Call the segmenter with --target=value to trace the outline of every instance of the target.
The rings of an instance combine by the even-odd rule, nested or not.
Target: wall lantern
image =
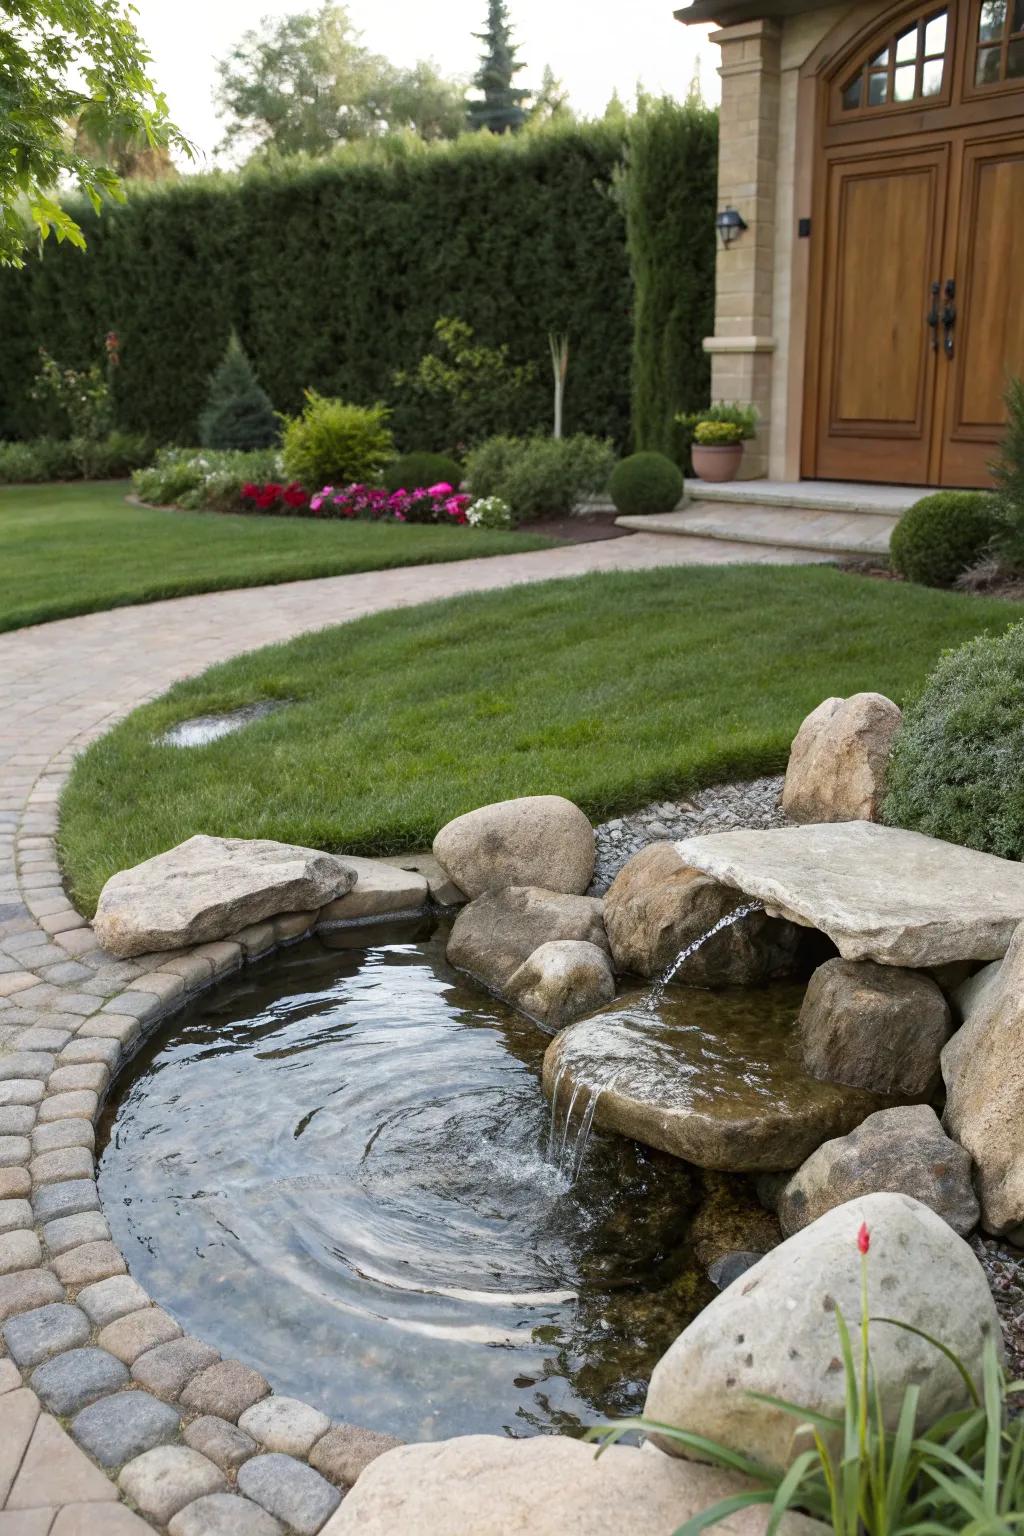
[[[728,248],[748,226],[739,211],[732,207],[727,205],[725,209],[716,214],[715,227],[721,239],[724,248]]]

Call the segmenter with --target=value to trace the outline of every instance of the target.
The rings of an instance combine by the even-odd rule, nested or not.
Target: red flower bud
[[[866,1223],[862,1222],[857,1237],[857,1243],[859,1251],[863,1255],[868,1253],[870,1246],[870,1237],[869,1230]]]

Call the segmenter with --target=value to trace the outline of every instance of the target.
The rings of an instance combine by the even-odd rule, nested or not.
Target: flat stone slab
[[[554,1103],[556,1135],[570,1116],[569,1144],[589,1117],[595,1127],[638,1140],[698,1166],[719,1171],[753,1173],[795,1169],[824,1142],[851,1131],[872,1112],[891,1102],[866,1091],[816,1080],[803,1070],[795,1025],[800,999],[800,988],[733,989],[715,993],[681,986],[672,988],[656,1012],[648,1006],[649,994],[633,994],[561,1032],[545,1053],[543,1090]]]
[[[225,839],[198,834],[177,847],[112,876],[102,890],[94,922],[95,935],[106,950],[120,958],[222,939],[245,927],[281,913],[320,908],[352,888],[357,875],[349,863],[324,852],[258,839]]]
[[[844,958],[920,969],[960,960],[992,960],[1004,956],[1015,928],[1024,918],[1024,865],[908,831],[857,821],[711,834],[682,840],[675,845],[686,863],[763,904],[772,913],[828,934]]]

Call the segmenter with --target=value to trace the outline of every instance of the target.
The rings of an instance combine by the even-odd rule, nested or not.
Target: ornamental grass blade
[[[896,1431],[892,1443],[892,1452],[885,1492],[885,1511],[886,1529],[892,1531],[897,1528],[899,1515],[904,1506],[909,1485],[913,1480],[910,1470],[920,1389],[917,1385],[911,1385],[905,1392]]]
[[[999,1509],[999,1485],[1002,1456],[1003,1412],[1003,1398],[1001,1388],[1001,1374],[994,1340],[990,1337],[986,1340],[983,1363],[983,1385],[986,1420],[983,1490],[983,1504],[988,1515],[997,1516]]]
[[[870,1318],[871,1322],[888,1324],[921,1338],[932,1345],[946,1357],[958,1372],[964,1382],[975,1405],[980,1407],[980,1397],[975,1384],[961,1359],[955,1352],[928,1332],[901,1320],[882,1316]]]
[[[773,1395],[754,1391],[745,1394],[750,1400],[760,1402],[774,1407],[804,1422],[828,1431],[842,1430],[843,1420],[835,1416],[825,1415]]]
[[[676,1529],[672,1536],[697,1536],[706,1529],[734,1513],[752,1506],[771,1503],[773,1499],[772,1490],[759,1490],[743,1494],[729,1496],[702,1513],[692,1517]]]
[[[779,1481],[779,1474],[767,1469],[755,1460],[710,1439],[670,1425],[638,1417],[592,1427],[583,1438],[590,1443],[602,1441],[596,1453],[597,1457],[631,1431],[660,1435],[698,1453],[700,1457],[736,1471],[773,1490]]]
[[[774,1536],[784,1516],[818,1458],[816,1450],[808,1450],[795,1459],[776,1489],[769,1520],[764,1536]]]

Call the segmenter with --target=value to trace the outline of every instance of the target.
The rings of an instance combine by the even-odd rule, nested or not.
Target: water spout
[[[654,1013],[663,999],[665,990],[672,982],[685,963],[711,939],[753,913],[763,910],[763,904],[757,900],[739,907],[723,916],[707,931],[682,949],[653,985],[646,1001],[646,1011]]]
[[[559,1068],[554,1085],[548,1147],[548,1161],[565,1179],[569,1187],[574,1184],[582,1168],[599,1100],[602,1093],[613,1086],[620,1073],[614,1070],[601,1082],[576,1082],[569,1098],[564,1120],[560,1122],[558,1107],[558,1091],[565,1069],[564,1065]],[[576,1104],[582,1093],[587,1096],[574,1128],[573,1117]]]

